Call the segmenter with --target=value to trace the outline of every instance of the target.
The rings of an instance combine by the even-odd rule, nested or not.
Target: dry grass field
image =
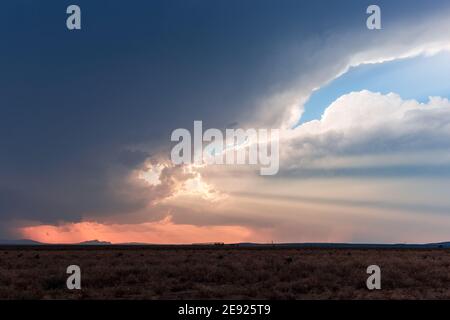
[[[450,299],[450,251],[443,250],[319,249],[287,249],[163,248],[15,248],[1,247],[0,252],[0,299],[436,299]],[[82,290],[69,291],[66,287],[66,267],[72,264],[80,265],[82,272]],[[382,272],[382,290],[374,291],[367,290],[365,284],[367,278],[366,267],[372,264],[380,265]]]

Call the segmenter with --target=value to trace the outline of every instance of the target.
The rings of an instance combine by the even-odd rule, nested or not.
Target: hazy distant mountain
[[[49,244],[39,242],[37,241],[26,239],[19,239],[15,240],[0,240],[0,245],[47,245]],[[106,241],[92,240],[88,241],[86,241],[78,243],[70,244],[73,245],[111,245],[111,243]]]
[[[33,240],[25,239],[19,239],[15,240],[0,240],[0,245],[41,245],[44,244]]]
[[[86,241],[75,244],[77,245],[109,245],[113,244],[111,242],[95,240],[89,240],[91,241]]]
[[[439,242],[441,243],[429,244],[430,245],[436,245],[441,248],[450,248],[450,242]]]
[[[345,243],[286,243],[270,244],[248,243],[240,243],[234,244],[234,246],[243,247],[265,247],[288,248],[328,248],[332,249],[336,248],[345,249],[381,249],[385,248],[398,249],[429,249],[446,248],[450,248],[450,242],[443,242],[439,243],[417,244],[383,244]]]
[[[416,244],[375,244],[353,243],[272,243],[242,243],[228,244],[216,243],[194,244],[187,244],[187,246],[214,246],[237,247],[247,248],[256,247],[295,248],[331,248],[354,249],[381,249],[385,248],[402,249],[427,249],[450,248],[450,242],[442,242],[438,243]],[[18,246],[25,245],[50,245],[48,244],[28,239],[6,240],[0,240],[0,245],[14,245]],[[61,245],[75,245],[96,246],[115,245],[107,241],[101,241],[96,239],[72,244],[58,244]],[[114,244],[118,246],[161,246],[161,245],[145,243],[132,242],[128,243]],[[168,244],[163,246],[172,246]]]

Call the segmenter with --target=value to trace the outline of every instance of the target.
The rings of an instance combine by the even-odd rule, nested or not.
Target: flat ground
[[[450,299],[450,251],[443,249],[435,250],[345,249],[267,249],[206,248],[178,247],[173,248],[71,247],[0,247],[0,299],[434,299]],[[82,272],[82,290],[69,291],[66,287],[66,267],[73,264],[80,265]],[[366,267],[373,264],[380,265],[382,290],[370,291],[366,289]]]

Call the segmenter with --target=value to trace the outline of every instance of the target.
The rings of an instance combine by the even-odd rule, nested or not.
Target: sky
[[[178,0],[160,1],[10,0],[2,2],[0,23],[0,239],[26,238],[49,243],[70,243],[96,239],[115,243],[134,242],[159,243],[241,242],[317,242],[418,243],[450,240],[450,101],[450,2],[441,0],[375,1],[381,8],[382,30],[368,30],[366,8],[373,2],[361,0],[336,1],[264,0],[236,1]],[[170,158],[172,132],[179,127],[192,130],[195,119],[203,121],[204,128],[236,128],[279,129],[280,170],[274,176],[261,176],[255,166],[211,165],[174,165]],[[66,7],[76,3],[82,11],[82,30],[69,31],[66,27]]]
[[[305,123],[312,120],[319,119],[328,106],[341,96],[354,91],[368,90],[385,94],[392,92],[399,94],[403,99],[414,99],[420,102],[426,102],[430,96],[437,96],[449,98],[450,90],[449,73],[450,75],[450,54],[447,52],[442,52],[432,56],[418,56],[386,62],[381,64],[377,63],[373,64],[367,64],[353,67],[341,76],[322,87],[313,93],[304,106],[304,111],[299,123]]]

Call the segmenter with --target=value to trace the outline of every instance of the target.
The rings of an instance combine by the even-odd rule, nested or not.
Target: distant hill
[[[441,243],[431,244],[428,245],[437,245],[442,248],[450,248],[450,242],[439,242]]]
[[[250,247],[254,248],[263,247],[290,248],[328,248],[359,249],[381,249],[385,248],[400,249],[422,249],[445,248],[450,248],[450,242],[443,242],[439,243],[417,244],[379,244],[349,243],[288,243],[270,244],[248,243],[240,243],[234,244],[234,246],[241,247]]]
[[[0,238],[0,245],[43,245],[43,243],[36,241],[27,239],[9,240],[1,240]]]
[[[49,244],[27,239],[7,240],[1,240],[0,238],[0,245],[49,245]],[[71,245],[111,245],[112,243],[105,241],[93,240],[89,240],[91,241],[86,241],[78,243],[70,244]]]
[[[353,243],[269,243],[237,243],[233,244],[213,243],[190,244],[180,245],[173,245],[167,244],[163,245],[157,244],[131,242],[127,243],[113,244],[107,241],[103,241],[95,239],[78,243],[68,244],[52,244],[52,245],[65,246],[75,246],[79,245],[84,246],[133,246],[180,247],[178,246],[187,247],[213,247],[264,248],[292,248],[304,248],[355,249],[390,249],[429,249],[450,248],[450,242],[445,242],[422,244],[375,244]],[[0,240],[0,245],[22,246],[41,245],[50,245],[50,244],[40,242],[28,239],[6,240]]]
[[[89,240],[91,241],[86,241],[75,244],[76,245],[109,245],[113,244],[111,242],[95,240]]]

